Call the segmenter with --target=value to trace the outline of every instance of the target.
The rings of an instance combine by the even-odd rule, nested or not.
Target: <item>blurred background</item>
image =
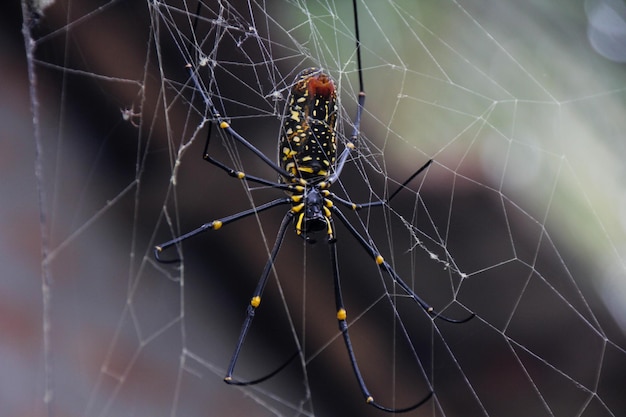
[[[223,99],[218,104],[237,130],[273,159],[283,101],[295,74],[310,65],[323,66],[336,78],[342,102],[341,131],[350,132],[358,89],[351,3],[342,2],[211,3],[200,9],[202,17],[195,24],[196,2],[56,1],[32,24],[36,85],[29,82],[20,4],[2,5],[1,126],[2,165],[0,317],[0,415],[128,416],[189,415],[384,415],[364,404],[336,326],[332,279],[327,244],[306,245],[289,230],[262,304],[236,370],[240,377],[253,379],[276,368],[302,344],[305,367],[297,360],[271,381],[242,389],[222,382],[249,301],[285,210],[279,208],[185,242],[181,266],[154,263],[151,248],[203,223],[279,197],[280,192],[248,188],[201,159],[209,124],[201,125],[204,103],[189,81],[185,63],[197,61],[199,50],[216,61],[215,79],[200,71],[206,88]],[[333,190],[358,202],[392,190],[431,157],[433,165],[394,199],[391,210],[372,210],[350,218],[363,234],[366,229],[380,250],[419,295],[452,318],[477,313],[470,323],[454,325],[429,319],[413,304],[399,300],[400,323],[390,308],[379,273],[345,228],[338,224],[340,268],[355,350],[368,385],[378,402],[399,408],[421,399],[432,386],[436,397],[410,415],[615,416],[626,413],[623,393],[626,371],[626,185],[623,161],[626,156],[626,5],[620,0],[538,2],[492,1],[404,1],[359,3],[366,103],[361,149]],[[276,174],[244,151],[234,162],[214,131],[211,154],[252,174],[274,179]],[[41,177],[36,172],[36,143],[41,145]],[[33,121],[31,91],[38,103],[38,120]],[[42,291],[42,271],[48,273],[49,293]],[[411,340],[406,346],[402,324]]]

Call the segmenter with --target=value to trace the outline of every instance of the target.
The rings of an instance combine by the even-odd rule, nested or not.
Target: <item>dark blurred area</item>
[[[431,384],[436,396],[409,416],[617,416],[626,412],[623,392],[626,363],[623,310],[626,275],[624,264],[625,224],[623,118],[626,77],[620,52],[606,35],[601,13],[621,13],[623,3],[580,1],[541,5],[495,2],[439,5],[435,2],[401,3],[389,19],[372,1],[361,5],[367,100],[362,130],[368,144],[384,149],[385,176],[368,169],[365,157],[349,164],[333,192],[360,202],[394,188],[431,157],[436,161],[385,209],[346,215],[359,228],[364,223],[379,249],[422,298],[449,317],[477,316],[464,325],[432,320],[408,299],[398,299],[395,312],[386,300],[380,272],[340,222],[336,221],[343,295],[347,303],[352,340],[366,383],[379,403],[402,408],[426,396]],[[168,33],[167,16],[150,15],[144,2],[57,2],[46,9],[31,30],[37,45],[35,61],[43,176],[39,183],[35,175],[35,142],[19,4],[3,4],[2,23],[2,262],[0,415],[176,415],[386,415],[364,403],[336,324],[331,265],[326,241],[309,246],[289,229],[262,302],[235,372],[251,380],[273,370],[300,348],[304,354],[273,379],[253,387],[230,387],[222,382],[248,303],[287,208],[276,208],[184,242],[182,265],[155,263],[151,248],[200,225],[282,196],[281,192],[242,183],[201,159],[210,125],[202,123],[203,102],[190,83],[185,61],[199,52],[182,42],[192,32]],[[306,41],[307,52],[289,50],[288,32],[270,32],[277,20],[295,37],[313,30],[298,26],[291,7],[271,6],[267,16],[254,15],[259,33],[270,33],[275,55],[237,54],[236,39],[225,38],[224,63],[247,57],[252,63],[286,55],[266,70],[239,66],[217,82],[234,129],[273,159],[276,152],[278,119],[271,106],[284,106],[248,91],[274,84],[285,89],[299,69],[319,63],[305,57],[324,50]],[[46,264],[52,276],[49,312],[42,311],[41,225],[50,236]],[[321,32],[320,39],[347,39],[353,25],[349,6],[329,7],[346,22]],[[346,117],[355,117],[356,75],[350,69],[341,83]],[[274,180],[277,174],[252,155],[242,151],[240,164],[251,174]],[[210,151],[219,160],[232,163],[216,128],[212,131]],[[396,73],[380,64],[390,53],[391,44],[409,70]],[[170,18],[185,23],[186,13],[195,13],[196,3],[173,3]],[[207,17],[192,27],[211,40],[215,22]],[[232,4],[242,16],[259,5]],[[445,251],[427,238],[436,236],[446,243]],[[316,3],[309,7],[321,15],[326,9]]]

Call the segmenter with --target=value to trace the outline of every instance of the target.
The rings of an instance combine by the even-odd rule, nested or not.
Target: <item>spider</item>
[[[286,196],[235,214],[206,223],[191,231],[155,247],[154,256],[161,263],[179,262],[179,259],[162,259],[161,252],[207,230],[217,230],[230,223],[278,206],[290,205],[281,222],[273,248],[248,305],[244,322],[224,379],[226,383],[236,385],[252,385],[269,379],[286,367],[299,353],[292,356],[276,370],[258,379],[243,381],[235,379],[233,375],[240,353],[258,307],[271,270],[288,228],[292,223],[296,233],[309,243],[315,243],[314,235],[325,234],[330,250],[330,261],[332,266],[338,325],[343,338],[354,375],[367,404],[386,412],[397,413],[414,410],[431,398],[433,391],[429,392],[415,404],[404,408],[391,408],[376,402],[368,389],[357,362],[349,333],[339,276],[334,218],[338,218],[348,231],[379,267],[385,273],[430,316],[452,323],[464,323],[473,318],[473,313],[462,319],[454,319],[441,315],[413,291],[374,247],[351,223],[335,203],[354,211],[387,204],[411,181],[429,167],[432,160],[427,161],[386,199],[360,204],[341,198],[328,190],[339,178],[360,134],[360,123],[366,97],[363,85],[359,30],[356,0],[353,1],[359,88],[357,111],[351,136],[338,157],[336,131],[338,113],[336,85],[330,74],[321,68],[308,68],[301,71],[294,80],[284,110],[278,146],[278,163],[273,161],[237,132],[217,110],[210,97],[202,86],[192,65],[187,64],[192,82],[200,93],[215,123],[232,138],[253,153],[279,175],[278,182],[246,174],[215,159],[209,154],[210,131],[204,148],[203,159],[224,171],[231,177],[285,191]]]

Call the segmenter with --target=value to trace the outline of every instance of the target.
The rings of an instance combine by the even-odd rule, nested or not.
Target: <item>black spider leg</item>
[[[180,262],[180,258],[170,259],[162,259],[160,255],[164,251],[170,247],[174,246],[185,240],[208,230],[218,230],[224,225],[238,220],[245,217],[262,212],[273,207],[285,204],[288,204],[292,202],[291,198],[286,197],[284,198],[280,198],[261,205],[229,216],[206,223],[191,231],[167,242],[155,246],[154,253],[156,260],[162,263],[175,263]]]
[[[333,172],[325,181],[329,186],[337,181],[351,152],[355,148],[355,144],[359,136],[360,122],[365,100],[365,94],[361,86],[361,90],[359,93],[357,109],[357,114],[355,120],[354,126],[350,141],[346,145],[339,157],[335,168]]]
[[[416,177],[426,169],[432,162],[432,160],[429,160],[415,172],[396,189],[388,198],[369,202],[365,203],[355,203],[340,197],[333,193],[330,193],[332,200],[340,203],[353,211],[357,211],[366,208],[381,206],[390,203],[393,198],[401,191]]]
[[[333,173],[325,181],[329,186],[338,179],[351,152],[355,148],[360,135],[360,126],[365,102],[366,94],[364,90],[364,85],[362,71],[361,46],[358,15],[357,1],[353,0],[353,9],[355,28],[356,50],[359,86],[359,90],[357,102],[357,111],[350,140],[346,145],[339,158]],[[336,200],[355,211],[365,207],[379,206],[388,203],[404,188],[416,177],[422,173],[432,162],[431,158],[397,188],[387,199],[363,204],[356,204],[333,195]]]
[[[359,78],[360,90],[358,95],[357,108],[357,112],[350,141],[346,145],[339,158],[333,173],[325,181],[329,186],[335,182],[339,178],[347,160],[351,152],[355,147],[360,135],[360,125],[365,102],[366,95],[364,91],[361,71],[359,71]],[[356,204],[343,199],[334,197],[341,203],[355,210],[365,207],[369,207],[387,204],[416,177],[431,165],[433,159],[430,159],[410,176],[385,200],[381,200],[374,202],[360,204],[358,208],[352,207]],[[360,42],[357,36],[357,52],[359,68],[361,68],[360,47]],[[358,23],[355,28],[358,37]],[[356,2],[354,2],[355,14],[356,19]]]
[[[355,25],[355,32],[356,46],[357,62],[359,85],[359,90],[357,104],[357,113],[355,119],[352,133],[349,141],[346,145],[339,158],[334,172],[330,175],[326,181],[329,185],[335,182],[339,177],[347,159],[352,151],[355,147],[360,134],[360,126],[362,114],[364,107],[365,99],[366,95],[364,91],[364,86],[362,72],[361,49],[361,44],[358,20],[357,5],[356,0],[353,0],[353,6]]]
[[[416,409],[427,401],[432,397],[433,393],[431,391],[417,403],[405,408],[392,408],[386,407],[376,402],[370,393],[364,380],[362,375],[353,349],[346,319],[347,315],[343,300],[339,275],[339,271],[337,259],[336,237],[329,235],[329,242],[331,262],[333,273],[335,297],[338,325],[342,334],[351,365],[361,391],[364,396],[367,403],[380,410],[392,413],[401,413],[410,411]],[[341,213],[338,209],[334,208],[334,213]],[[347,222],[344,217],[341,222]],[[332,218],[330,223],[333,224]]]
[[[203,159],[226,172],[230,176],[241,180],[245,180],[265,185],[270,187],[287,191],[293,191],[292,185],[285,184],[272,181],[256,176],[249,175],[242,171],[236,170],[209,155],[209,149],[211,134],[213,124],[210,124],[203,153]]]
[[[391,266],[378,252],[356,229],[339,209],[333,206],[331,210],[341,221],[347,228],[353,236],[378,265],[381,269],[385,271],[403,291],[417,302],[430,316],[452,323],[465,323],[474,317],[476,313],[471,313],[468,317],[461,319],[452,319],[441,314],[415,293],[410,287],[395,271]]]
[[[246,312],[246,318],[242,326],[241,332],[227,371],[224,381],[229,384],[242,386],[256,384],[264,381],[272,377],[281,371],[299,355],[299,350],[291,356],[280,366],[272,372],[262,377],[253,380],[243,381],[233,379],[232,375],[247,335],[252,323],[255,313],[261,302],[261,297],[263,292],[276,257],[282,244],[287,229],[295,214],[290,210],[284,216],[275,241],[273,249],[261,275]]]
[[[205,89],[199,80],[191,64],[187,64],[191,78],[196,88],[200,93],[213,118],[219,127],[245,147],[281,176],[292,183],[298,183],[302,185],[306,184],[305,180],[296,177],[279,166],[257,148],[236,132],[217,110],[209,96],[206,93]],[[229,171],[230,168],[226,169],[223,164],[209,156],[206,150],[209,146],[207,141],[203,158],[209,162],[227,171],[232,176]],[[261,182],[266,181],[254,176],[256,182]]]
[[[164,250],[189,238],[210,229],[215,230],[219,229],[222,225],[270,208],[282,204],[286,204],[292,201],[288,198],[273,201],[252,209],[204,224],[197,228],[183,235],[169,241],[156,246],[154,251],[154,255],[157,260],[162,263],[173,263],[180,262],[180,258],[168,259],[163,259],[159,256]],[[293,191],[293,185],[275,182],[259,177],[245,174],[243,171],[236,170],[210,156],[208,151],[211,137],[212,137],[212,122],[208,128],[207,138],[203,153],[203,159],[226,172],[231,177],[261,184],[274,188],[289,191]],[[210,112],[216,112],[214,108],[206,96],[194,72],[190,70],[196,87],[200,90],[205,101],[210,107]],[[235,132],[237,138],[242,138],[244,145],[253,151],[254,155],[261,155],[267,159],[258,149],[245,140]],[[274,164],[271,165],[277,169],[283,171]],[[230,131],[234,132],[233,128],[227,127]]]

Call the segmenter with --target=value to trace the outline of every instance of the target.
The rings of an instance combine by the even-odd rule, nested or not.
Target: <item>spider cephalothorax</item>
[[[316,242],[309,234],[326,230],[328,238],[332,238],[333,236],[330,208],[334,205],[330,197],[331,195],[329,191],[321,189],[319,183],[310,186],[302,187],[297,187],[303,189],[302,194],[296,194],[292,195],[292,211],[296,216],[294,220],[296,233],[304,238],[310,243]]]

